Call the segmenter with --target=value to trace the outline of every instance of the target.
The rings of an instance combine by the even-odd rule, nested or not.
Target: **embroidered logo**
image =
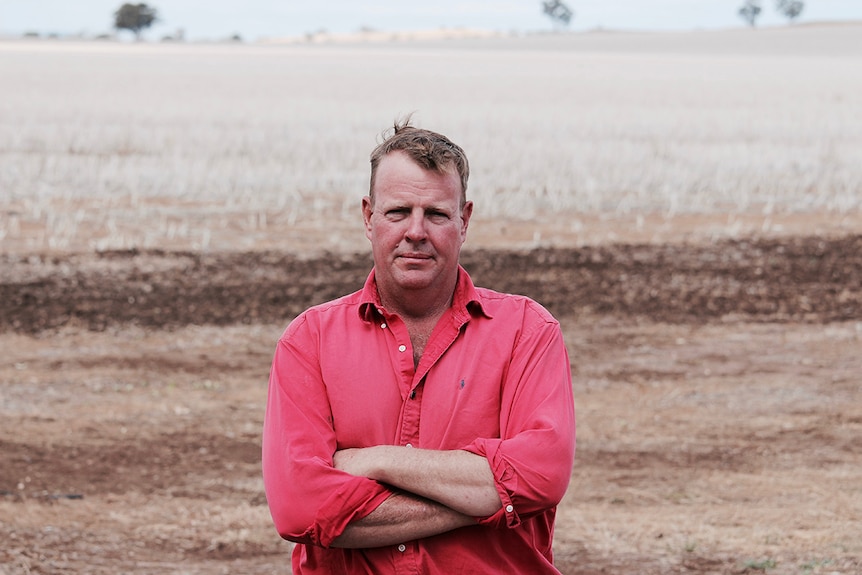
[[[459,385],[459,389],[463,389],[465,386],[465,380],[463,379],[461,379]]]

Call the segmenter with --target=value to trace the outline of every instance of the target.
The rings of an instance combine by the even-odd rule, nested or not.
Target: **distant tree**
[[[777,0],[776,5],[776,9],[783,15],[788,18],[791,22],[797,18],[800,15],[804,8],[804,2],[797,0]]]
[[[739,8],[738,12],[740,16],[747,22],[749,26],[754,27],[756,26],[756,20],[762,11],[759,0],[746,0],[742,7]]]
[[[543,6],[543,12],[551,18],[555,22],[567,25],[570,23],[574,13],[566,4],[559,0],[545,0],[542,2]]]
[[[157,10],[143,3],[136,4],[124,3],[114,14],[114,27],[118,30],[126,29],[131,31],[135,34],[136,39],[140,39],[141,32],[158,20]]]

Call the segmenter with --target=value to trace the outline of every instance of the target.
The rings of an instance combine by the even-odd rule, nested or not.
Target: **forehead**
[[[443,171],[426,169],[417,163],[405,153],[400,151],[395,151],[383,157],[377,167],[374,184],[373,193],[377,200],[392,199],[403,199],[417,196],[435,201],[460,201],[461,195],[461,187],[460,178],[454,166],[449,166]]]

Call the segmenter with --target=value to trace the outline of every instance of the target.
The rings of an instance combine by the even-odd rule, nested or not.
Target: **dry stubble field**
[[[419,108],[422,124],[462,135],[475,164],[474,196],[488,215],[475,220],[463,263],[482,285],[531,294],[560,317],[572,358],[580,440],[571,487],[559,511],[555,554],[562,573],[857,573],[862,571],[862,234],[858,156],[862,134],[852,90],[859,86],[859,53],[839,43],[846,28],[800,29],[756,35],[714,34],[500,39],[458,43],[299,47],[142,47],[6,43],[1,65],[23,94],[2,100],[2,182],[0,312],[0,573],[288,573],[289,544],[278,540],[269,522],[259,474],[259,438],[271,351],[286,322],[302,307],[357,287],[369,268],[361,234],[350,216],[362,191],[364,158],[376,132],[398,111]],[[371,92],[406,61],[424,63],[399,94]],[[799,120],[792,123],[763,100],[778,86]],[[457,81],[470,86],[459,107],[440,85]],[[130,92],[137,90],[160,106],[134,112]],[[316,94],[342,82],[357,101]],[[293,77],[294,99],[265,96]],[[49,80],[71,82],[61,106]],[[370,68],[344,77],[357,53]],[[124,62],[139,65],[141,78],[132,86]],[[505,95],[487,105],[478,89]],[[488,73],[476,81],[466,77],[471,65]],[[542,153],[536,145],[544,137],[557,142]],[[93,69],[93,58],[122,79]],[[516,78],[499,73],[515,59]],[[92,101],[107,90],[119,100]],[[556,131],[548,131],[547,113],[555,114]]]

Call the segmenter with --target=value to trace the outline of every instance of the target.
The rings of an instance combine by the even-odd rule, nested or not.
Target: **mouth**
[[[432,259],[431,255],[426,253],[412,252],[400,254],[396,257],[399,259],[413,261],[424,261]]]

